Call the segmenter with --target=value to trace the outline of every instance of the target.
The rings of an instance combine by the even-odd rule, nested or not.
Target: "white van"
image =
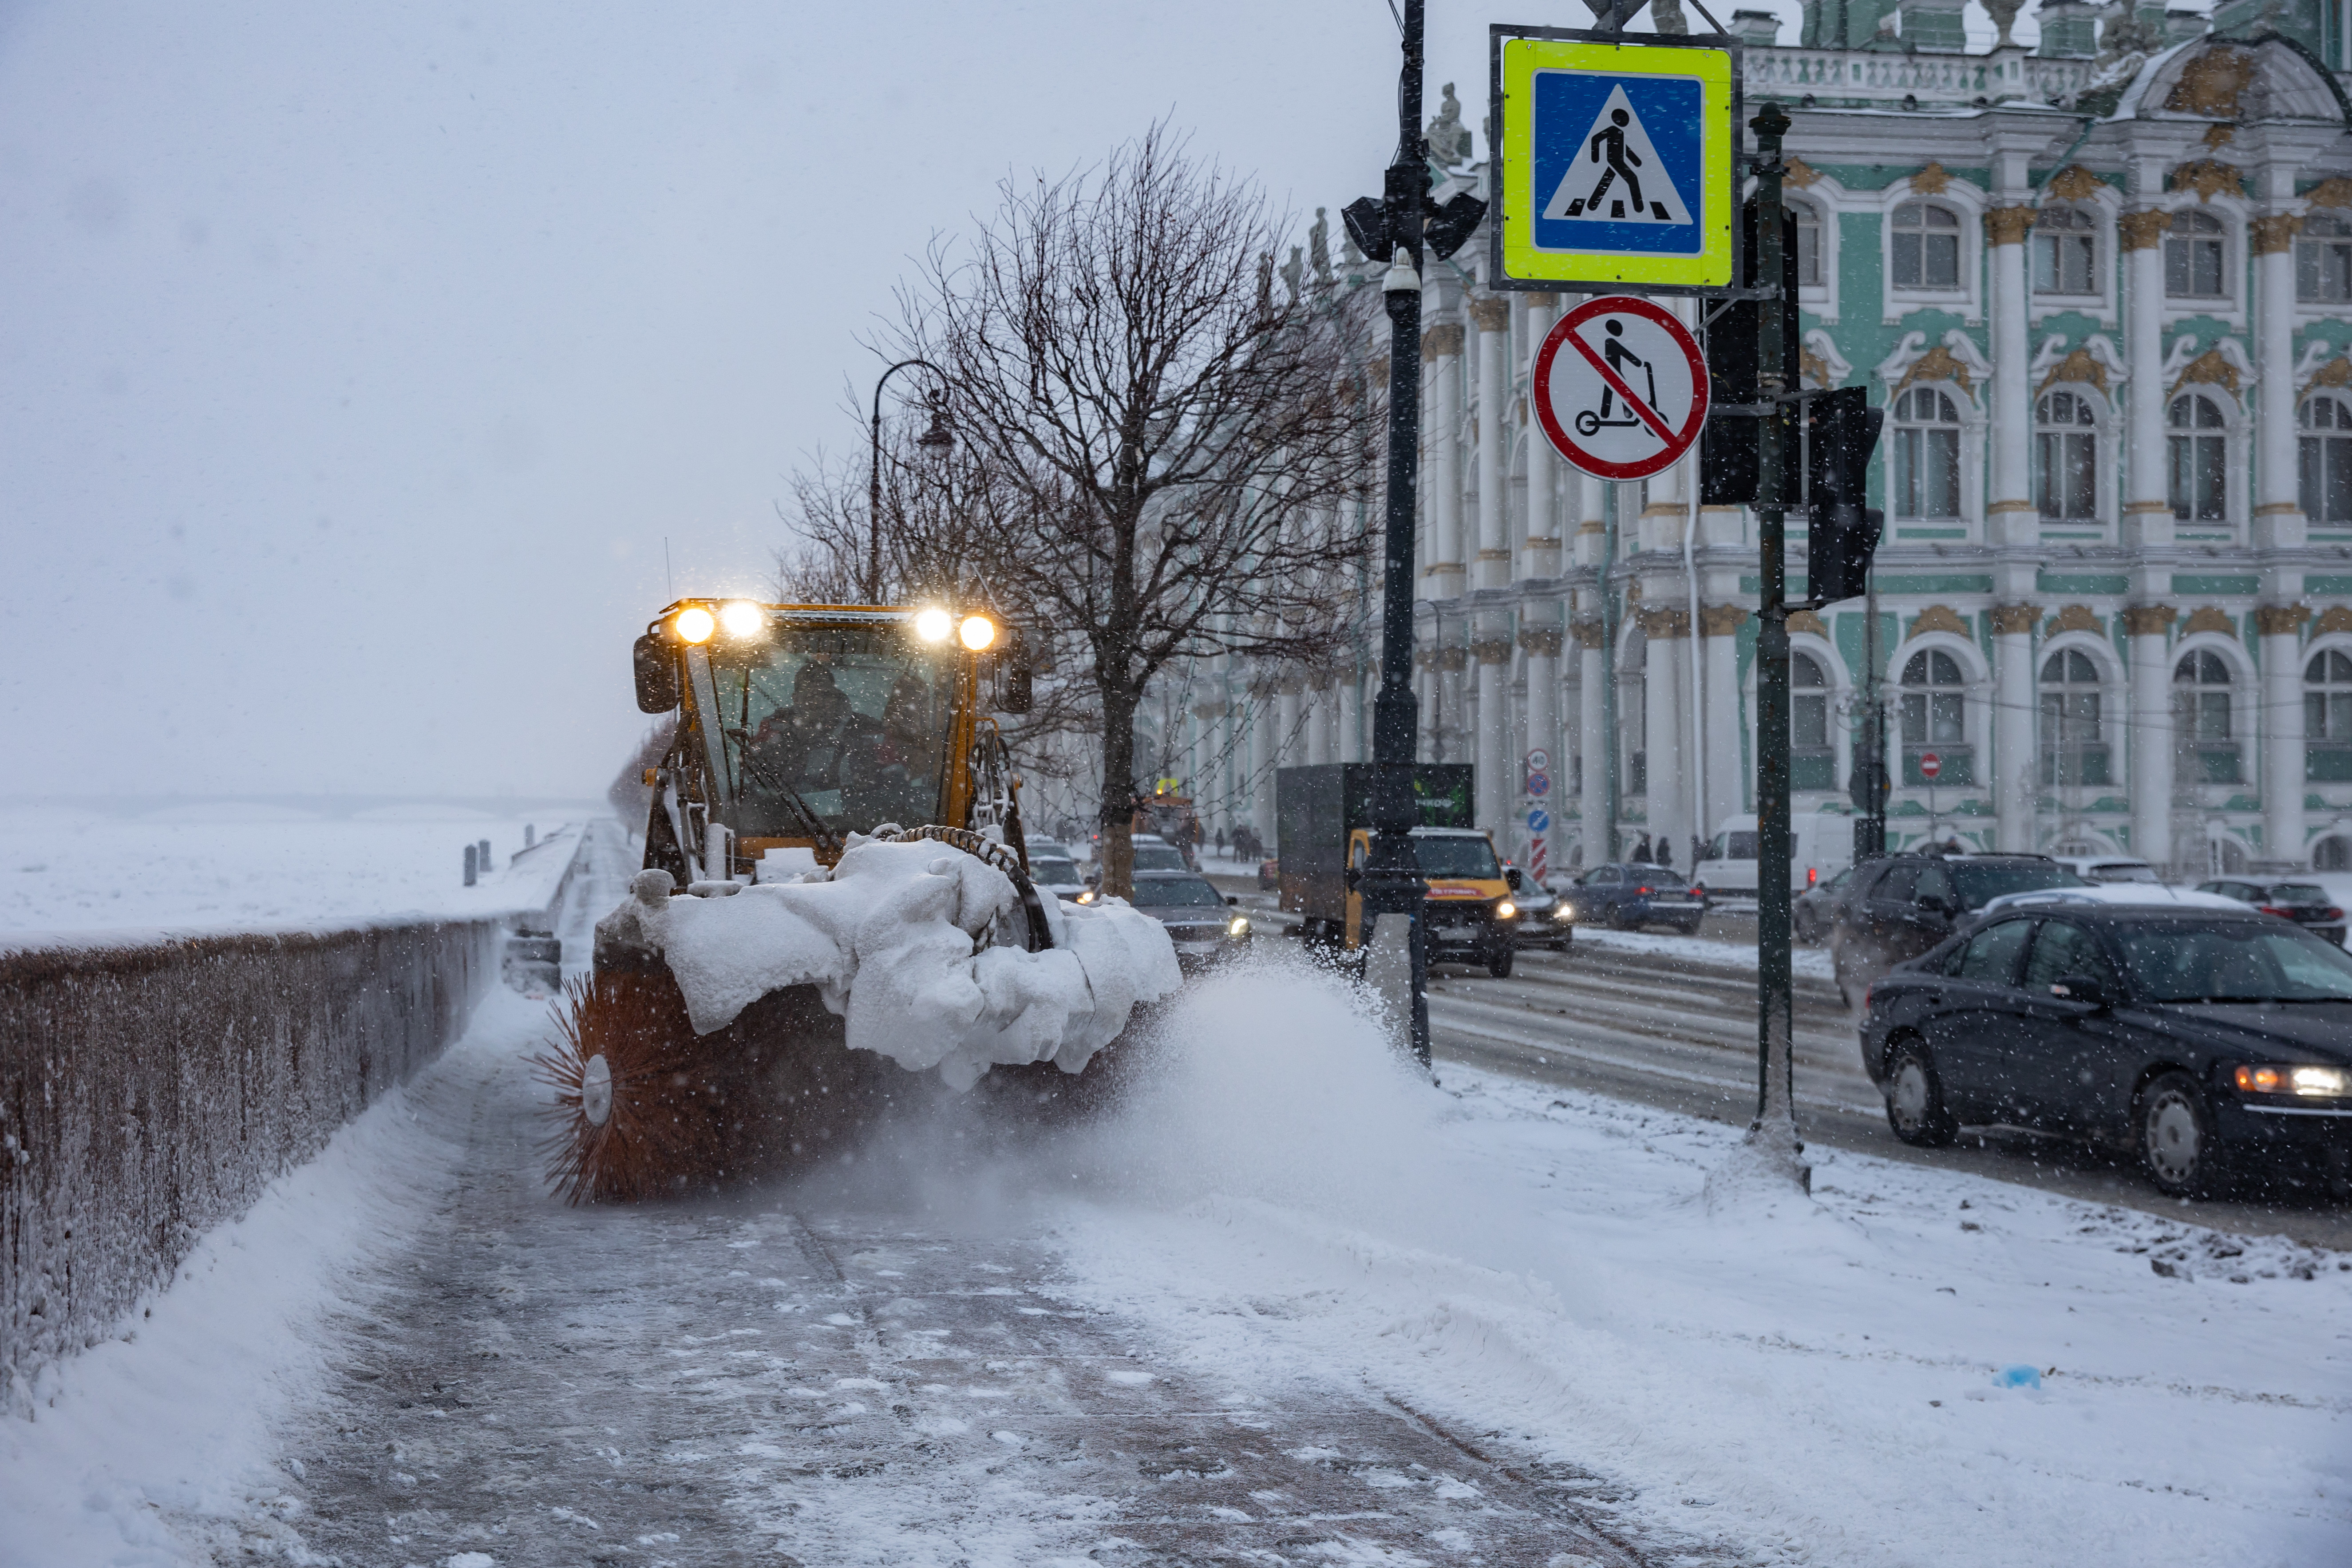
[[[1756,898],[1759,889],[1758,853],[1758,819],[1752,815],[1725,816],[1694,871],[1693,881],[1705,889],[1709,899]],[[1826,812],[1795,815],[1792,818],[1791,890],[1799,892],[1827,880],[1852,863],[1853,817]]]

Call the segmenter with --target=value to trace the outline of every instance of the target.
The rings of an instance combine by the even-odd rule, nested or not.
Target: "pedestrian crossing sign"
[[[1736,93],[1736,50],[1659,36],[1518,36],[1496,28],[1494,63],[1499,133],[1494,138],[1500,221],[1494,226],[1495,273],[1507,286],[1546,289],[1580,284],[1682,292],[1725,288],[1734,280]]]

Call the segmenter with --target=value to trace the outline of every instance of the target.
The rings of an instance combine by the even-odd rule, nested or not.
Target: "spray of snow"
[[[661,952],[680,987],[698,1033],[723,1028],[757,998],[790,985],[816,984],[828,1008],[845,1017],[847,1046],[884,1055],[913,1072],[934,1069],[951,1089],[968,1089],[992,1065],[1048,1061],[1074,1074],[1125,1028],[1134,1007],[1172,994],[1181,982],[1172,945],[1162,924],[1115,900],[1052,910],[1055,947],[1035,953],[1003,941],[1024,916],[1011,879],[976,857],[936,843],[858,841],[828,874],[740,889],[719,883],[703,897],[673,897],[666,873],[640,872],[630,899],[599,925],[600,939]]]

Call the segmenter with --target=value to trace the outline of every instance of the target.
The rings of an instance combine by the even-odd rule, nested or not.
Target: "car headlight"
[[[1507,898],[1496,904],[1494,910],[1495,918],[1498,920],[1509,920],[1515,918],[1517,912],[1517,906]]]
[[[2264,1094],[2286,1094],[2317,1098],[2338,1098],[2352,1093],[2352,1073],[2341,1068],[2309,1065],[2239,1065],[2234,1073],[2235,1087],[2242,1092]]]
[[[1094,889],[1089,889],[1078,893],[1076,898],[1075,901],[1082,905],[1090,904],[1096,901],[1097,895]]]
[[[1575,912],[1572,905],[1563,901],[1555,910],[1553,917],[1555,921],[1561,922],[1572,921],[1575,917]]]
[[[1251,923],[1246,917],[1237,915],[1231,919],[1226,929],[1229,936],[1236,938],[1245,936],[1251,931]]]

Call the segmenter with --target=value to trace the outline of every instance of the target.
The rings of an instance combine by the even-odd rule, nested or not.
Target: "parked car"
[[[1202,875],[1188,871],[1139,871],[1133,879],[1132,907],[1166,925],[1176,950],[1180,967],[1192,973],[1247,949],[1253,934],[1249,918],[1234,908],[1235,899],[1220,893]]]
[[[1809,887],[1792,900],[1792,920],[1797,941],[1812,943],[1824,940],[1834,919],[1836,910],[1853,881],[1855,868],[1849,866],[1837,871],[1832,878]]]
[[[2347,922],[2345,909],[2331,899],[2324,887],[2313,881],[2224,878],[2200,884],[2199,890],[2225,897],[2302,925],[2322,939],[2345,946]]]
[[[2048,889],[2085,887],[2082,879],[2048,857],[2036,855],[1955,856],[1903,853],[1874,859],[1856,868],[1855,879],[1830,922],[1828,939],[1836,984],[1848,1007],[1855,1005],[1870,981],[1895,964],[1927,952],[1955,932],[1968,916],[2004,895]]]
[[[1075,900],[1087,889],[1088,883],[1083,872],[1063,846],[1054,840],[1033,840],[1029,842],[1028,869],[1033,882],[1040,892],[1060,898]]]
[[[1539,948],[1564,952],[1570,945],[1574,930],[1568,902],[1543,884],[1537,882],[1506,861],[1505,877],[1517,910],[1515,942],[1519,948]]]
[[[2052,858],[2086,882],[2096,884],[2112,883],[2160,883],[2162,879],[2148,862],[2126,856],[2116,855],[2074,856],[2058,855]]]
[[[1891,1127],[1906,1143],[1948,1143],[1960,1126],[1999,1124],[2035,1129],[2134,1150],[2153,1184],[2171,1196],[2212,1192],[2231,1171],[2273,1163],[2341,1185],[2352,1166],[2352,954],[2277,918],[2232,910],[2074,901],[2011,909],[1892,968],[1872,984],[1859,1037],[1864,1067],[1885,1097]]]
[[[1700,847],[1693,879],[1710,901],[1729,898],[1752,899],[1758,896],[1760,835],[1756,816],[1743,815],[1722,817],[1715,837]],[[1790,883],[1792,890],[1803,889],[1850,866],[1853,858],[1853,817],[1829,812],[1794,814],[1790,820],[1791,842]]]
[[[1637,930],[1651,924],[1670,924],[1685,935],[1697,933],[1706,910],[1703,896],[1672,869],[1653,865],[1609,863],[1589,868],[1579,877],[1566,897],[1573,911],[1569,919],[1579,924],[1603,924],[1618,930]]]

